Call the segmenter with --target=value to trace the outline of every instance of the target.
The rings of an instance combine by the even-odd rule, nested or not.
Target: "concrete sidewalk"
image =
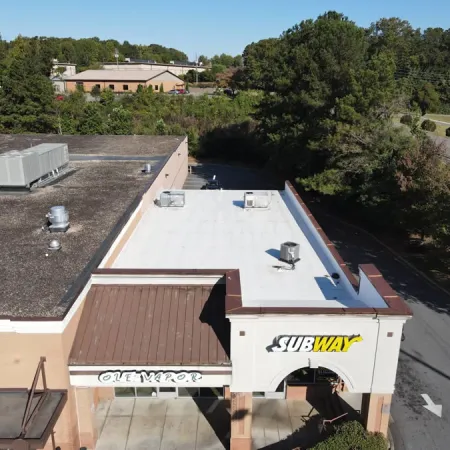
[[[96,450],[222,450],[229,448],[230,428],[230,416],[227,402],[223,400],[182,398],[174,399],[136,398],[117,398],[112,401],[103,402],[97,407],[96,415],[99,437]],[[255,398],[253,402],[253,423],[252,430],[254,450],[261,449],[291,450],[300,443],[316,439],[319,433],[317,426],[320,418],[317,411],[306,401],[292,400],[259,399]]]

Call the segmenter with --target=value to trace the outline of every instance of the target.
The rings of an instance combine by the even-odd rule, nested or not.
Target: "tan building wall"
[[[63,333],[44,334],[32,333],[26,334],[22,333],[0,332],[1,363],[0,378],[0,388],[30,388],[40,357],[45,356],[47,360],[45,366],[48,388],[53,389],[68,389],[68,401],[55,427],[55,443],[63,450],[78,450],[82,445],[92,449],[96,438],[95,422],[93,418],[93,411],[100,398],[110,397],[114,392],[110,389],[94,389],[72,388],[70,384],[68,365],[68,359],[81,315],[84,304],[84,298],[81,305],[65,328]],[[158,190],[166,188],[181,189],[187,176],[187,137],[180,144],[178,150],[173,153],[144,197],[141,208],[145,209],[153,200]],[[131,233],[125,233],[117,249],[122,248]],[[46,445],[45,450],[51,450],[51,438]],[[37,388],[42,388],[42,382]]]
[[[50,389],[68,389],[68,400],[55,427],[55,439],[58,446],[63,450],[72,450],[79,449],[76,405],[73,391],[70,386],[67,364],[68,357],[82,310],[83,303],[62,334],[34,334],[0,333],[0,342],[2,366],[0,373],[0,387],[5,388],[16,388],[31,387],[33,379],[40,357],[45,356],[47,360],[45,364],[45,369],[47,380],[47,384]],[[46,449],[51,447],[51,443],[47,442]],[[41,379],[38,387],[42,388]]]
[[[152,85],[154,91],[156,92],[160,90],[160,85],[163,84],[165,92],[177,88],[184,88],[185,85],[183,81],[178,79],[174,80],[150,80],[146,82],[125,81],[83,81],[83,87],[85,92],[89,92],[97,85],[99,85],[101,90],[109,89],[110,85],[114,87],[113,91],[116,93],[135,92],[138,88],[139,85],[148,86]],[[68,92],[74,92],[77,88],[77,81],[66,81],[66,88]],[[125,84],[129,89],[124,89]]]

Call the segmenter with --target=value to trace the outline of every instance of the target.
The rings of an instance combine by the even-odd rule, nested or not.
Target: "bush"
[[[313,447],[313,450],[350,450],[354,449],[363,450],[387,450],[388,447],[386,439],[380,434],[368,433],[358,421],[351,421],[350,422],[346,422],[336,428],[336,432],[326,440]]]
[[[436,130],[437,127],[435,122],[427,119],[422,122],[421,127],[423,130],[430,131],[432,132]]]
[[[406,114],[402,116],[400,120],[400,123],[407,125],[412,125],[413,120],[411,115],[407,114]]]
[[[445,133],[447,137],[450,137],[450,127],[446,129],[446,133]]]

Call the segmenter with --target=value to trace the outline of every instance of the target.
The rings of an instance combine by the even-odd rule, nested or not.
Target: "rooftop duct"
[[[69,162],[68,144],[51,144],[47,143],[38,145],[22,151],[13,150],[0,155],[0,187],[9,188],[29,188],[34,184],[42,181],[60,176]]]

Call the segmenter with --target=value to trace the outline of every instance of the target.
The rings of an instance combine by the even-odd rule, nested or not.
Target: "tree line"
[[[365,47],[365,58],[373,58],[379,55],[388,56],[392,62],[393,75],[403,92],[407,96],[410,105],[419,107],[422,113],[431,112],[450,113],[450,29],[445,30],[441,28],[428,28],[423,31],[413,28],[409,22],[398,18],[383,18],[366,28],[355,27],[359,30],[358,42]],[[241,72],[237,74],[237,80],[241,88],[261,89],[269,91],[276,90],[275,81],[278,77],[279,66],[285,57],[285,50],[287,39],[300,25],[284,32],[279,38],[269,38],[248,45],[243,52],[244,67]],[[302,23],[302,28],[315,21],[309,20]],[[346,46],[344,41],[341,45]]]
[[[159,63],[168,63],[171,61],[187,61],[188,57],[185,53],[179,50],[162,46],[157,44],[143,45],[139,45],[131,44],[127,41],[121,42],[113,39],[101,40],[97,37],[79,39],[67,38],[43,37],[27,37],[19,36],[15,39],[11,41],[2,40],[0,35],[0,61],[6,57],[10,52],[15,53],[15,47],[22,46],[24,42],[37,49],[42,56],[42,61],[46,61],[48,71],[51,68],[50,61],[56,59],[59,61],[77,64],[77,70],[82,71],[91,68],[99,68],[101,63],[115,61],[115,53],[117,49],[119,61],[125,61],[125,58],[129,58],[149,60],[154,60]]]

